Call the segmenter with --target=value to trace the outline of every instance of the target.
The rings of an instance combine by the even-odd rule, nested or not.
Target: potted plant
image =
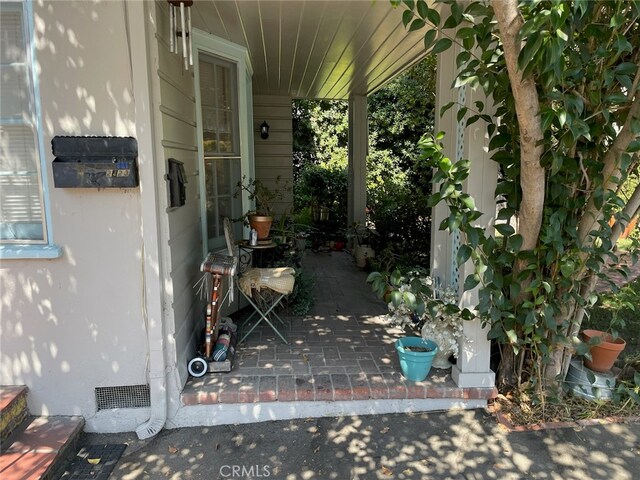
[[[255,209],[251,210],[245,215],[251,228],[256,230],[258,236],[258,240],[265,240],[269,238],[270,229],[273,222],[273,203],[283,199],[283,192],[278,188],[271,190],[258,179],[248,179],[244,175],[241,180],[237,183],[237,189],[235,196],[239,195],[243,191],[247,192],[249,200],[255,202]],[[280,176],[276,180],[276,185],[280,184]]]
[[[418,382],[425,380],[428,375],[432,365],[433,360],[437,354],[438,350],[437,344],[430,340],[426,340],[420,337],[405,337],[396,340],[395,347],[399,357],[399,360],[403,376],[409,380]]]
[[[353,253],[356,261],[356,265],[360,268],[364,268],[367,263],[367,258],[375,258],[375,251],[372,245],[372,242],[375,236],[378,235],[374,228],[368,225],[364,225],[358,222],[354,222],[350,227],[347,236],[353,240]]]
[[[330,197],[330,173],[324,168],[317,166],[312,166],[304,170],[302,180],[303,186],[310,198],[311,202],[310,206],[312,218],[314,222],[328,222],[330,210],[329,206],[331,202]]]
[[[588,368],[596,372],[605,373],[610,371],[621,352],[625,349],[626,343],[624,339],[606,332],[590,329],[584,329],[582,333],[583,338],[590,348],[591,359],[585,356],[584,365]]]
[[[457,358],[458,348],[458,341],[462,334],[462,320],[473,318],[473,314],[467,309],[460,309],[457,304],[458,296],[454,288],[449,287],[441,289],[434,288],[432,279],[424,269],[418,268],[403,274],[397,269],[392,272],[374,272],[370,274],[367,281],[371,283],[374,291],[380,298],[384,298],[388,305],[389,312],[387,318],[391,325],[399,326],[411,332],[419,332],[421,337],[425,340],[432,340],[438,347],[438,351],[433,360],[432,365],[437,368],[451,368],[448,358],[452,355]]]
[[[293,238],[295,234],[293,228],[293,221],[292,217],[285,212],[285,213],[280,216],[276,224],[272,226],[275,231],[273,237],[273,239],[277,244],[282,245],[292,242]]]
[[[619,332],[626,327],[626,323],[624,317],[620,315],[620,310],[623,305],[629,305],[633,310],[635,301],[631,299],[627,300],[627,290],[631,291],[634,297],[636,296],[631,289],[624,287],[620,292],[620,298],[621,304],[615,309],[607,331],[602,331],[594,329],[586,329],[581,332],[582,338],[588,349],[589,353],[584,359],[584,366],[591,370],[602,373],[606,373],[610,372],[615,362],[626,346],[626,341],[620,337]],[[582,352],[586,351],[583,347]]]

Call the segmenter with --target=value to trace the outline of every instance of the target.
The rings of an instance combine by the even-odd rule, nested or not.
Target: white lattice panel
[[[453,288],[455,288],[459,295],[461,292],[461,276],[458,265],[456,260],[461,241],[460,231],[454,231],[451,236],[451,283]],[[456,131],[456,139],[455,162],[457,162],[464,158],[464,146],[466,121],[464,117],[458,121]],[[463,108],[466,104],[466,85],[458,89],[458,108]]]

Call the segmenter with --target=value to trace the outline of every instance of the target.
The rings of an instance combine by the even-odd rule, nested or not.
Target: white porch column
[[[492,228],[496,208],[494,195],[497,179],[497,165],[490,160],[485,122],[478,121],[470,127],[465,127],[464,118],[461,123],[456,121],[457,109],[454,105],[443,117],[439,118],[440,107],[452,101],[472,107],[477,100],[487,103],[483,94],[466,88],[458,89],[452,88],[456,70],[455,59],[459,48],[452,48],[438,57],[438,72],[436,118],[436,131],[445,131],[444,154],[455,161],[466,158],[471,161],[470,175],[466,183],[466,191],[475,198],[477,209],[485,213],[475,224],[479,226]],[[459,387],[495,387],[495,374],[490,369],[490,342],[487,338],[488,329],[482,329],[479,319],[463,323],[463,336],[460,342],[457,364],[452,367],[452,378]],[[438,230],[439,224],[449,213],[446,205],[440,204],[432,211],[432,276],[437,277],[443,285],[455,285],[461,293],[464,280],[473,270],[473,264],[469,261],[458,269],[455,258],[460,244],[459,234],[450,234]],[[478,288],[463,293],[460,303],[461,307],[472,307],[478,303]]]
[[[366,188],[366,177],[367,173],[366,160],[368,149],[368,134],[367,101],[366,96],[356,95],[350,97],[349,104],[348,126],[349,130],[348,139],[348,220],[349,226],[356,221],[364,225],[366,218],[365,212],[367,195]]]
[[[463,155],[471,161],[470,175],[466,182],[466,191],[476,200],[476,208],[485,214],[474,223],[492,234],[496,211],[495,194],[498,173],[497,164],[491,160],[488,147],[489,141],[485,122],[479,121],[464,130]],[[459,387],[495,387],[495,374],[489,369],[490,357],[490,341],[486,339],[489,328],[482,328],[478,319],[463,324],[463,339],[460,343],[460,350],[456,365],[452,369],[452,377]],[[478,287],[463,293],[460,306],[470,307],[478,304]],[[466,93],[466,105],[473,106],[477,100],[487,104],[484,92],[468,89]],[[459,270],[461,285],[468,275],[475,271],[472,261],[467,261]]]
[[[454,46],[438,56],[436,91],[435,124],[435,133],[442,131],[447,133],[442,141],[445,155],[453,160],[456,160],[456,141],[458,126],[456,119],[456,107],[450,108],[442,117],[439,112],[443,106],[450,102],[458,100],[458,91],[451,88],[455,78],[455,65],[454,61],[457,50]],[[439,285],[451,285],[456,283],[458,279],[454,277],[452,270],[452,238],[448,232],[439,230],[439,225],[449,214],[448,206],[441,202],[432,209],[431,240],[431,275]],[[437,191],[439,185],[433,185],[433,192]]]

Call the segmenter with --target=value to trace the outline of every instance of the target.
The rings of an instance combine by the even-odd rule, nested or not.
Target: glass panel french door
[[[242,214],[242,198],[235,195],[238,183],[241,178],[241,160],[239,142],[239,135],[237,81],[237,68],[235,64],[205,53],[199,52],[199,66],[200,104],[202,123],[202,149],[204,153],[203,175],[205,179],[205,198],[206,212],[203,212],[206,218],[207,246],[209,250],[225,246],[223,224],[223,217],[238,218]],[[240,229],[235,235],[241,234]]]

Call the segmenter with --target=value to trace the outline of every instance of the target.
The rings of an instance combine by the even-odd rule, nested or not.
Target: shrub
[[[344,169],[312,164],[307,164],[302,167],[300,176],[294,187],[294,210],[299,212],[313,205],[324,206],[330,208],[329,220],[326,227],[329,233],[335,233],[346,226],[347,222],[347,174]]]

